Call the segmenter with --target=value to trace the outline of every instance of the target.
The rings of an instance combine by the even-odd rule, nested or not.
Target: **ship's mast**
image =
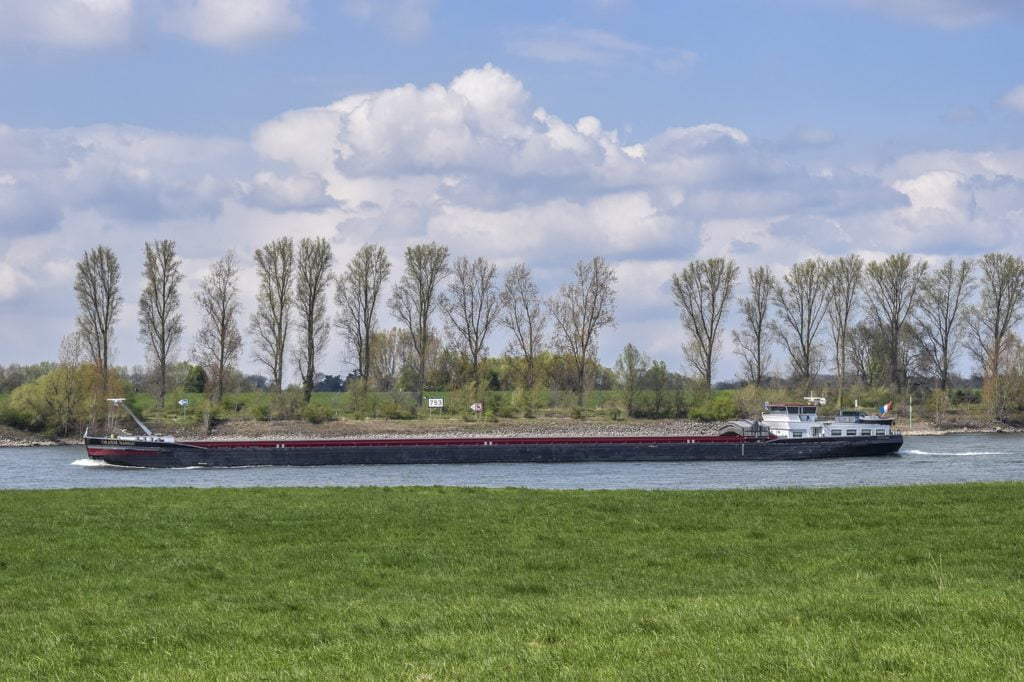
[[[107,401],[121,406],[148,437],[154,435],[149,428],[133,413],[127,405],[124,398],[107,398]]]

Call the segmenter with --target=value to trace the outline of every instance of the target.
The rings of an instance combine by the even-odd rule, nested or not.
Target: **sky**
[[[546,297],[570,280],[577,260],[604,257],[617,274],[616,325],[599,336],[599,360],[610,366],[627,341],[681,372],[683,331],[670,291],[671,276],[695,258],[727,257],[746,269],[766,264],[780,274],[801,258],[859,253],[870,261],[903,250],[935,263],[998,251],[1024,253],[1024,0],[692,0],[688,2],[590,0],[502,3],[433,0],[0,0],[0,365],[55,360],[61,337],[73,330],[77,306],[72,289],[76,263],[87,249],[107,244],[121,259],[124,306],[116,331],[115,364],[144,364],[137,321],[144,243],[173,238],[183,261],[186,335],[178,356],[185,360],[199,321],[192,295],[211,264],[232,248],[242,262],[243,329],[255,305],[254,249],[278,237],[328,237],[338,271],[366,242],[384,244],[398,279],[406,246],[431,240],[448,246],[453,256],[486,257],[504,273],[517,262],[528,263]],[[321,369],[346,374],[353,366],[335,333]],[[727,341],[714,379],[731,380],[739,367]],[[489,343],[492,355],[504,350],[500,332]],[[258,370],[246,349],[242,370]]]

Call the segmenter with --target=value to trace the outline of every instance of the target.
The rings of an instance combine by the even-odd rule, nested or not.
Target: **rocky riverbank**
[[[233,420],[217,424],[208,435],[198,427],[170,429],[165,433],[181,439],[214,439],[218,440],[265,439],[269,440],[290,439],[347,438],[392,438],[412,436],[437,438],[465,436],[523,437],[536,436],[667,436],[685,434],[716,435],[723,423],[686,420],[614,420],[555,418],[469,421],[450,419],[395,420],[343,420],[314,424],[304,421],[259,421]],[[1021,428],[995,422],[955,422],[938,428],[929,422],[919,421],[909,428],[907,424],[898,424],[904,435],[939,435],[956,433],[1022,432]],[[55,439],[6,428],[0,430],[0,447],[37,446],[81,443],[81,438]]]

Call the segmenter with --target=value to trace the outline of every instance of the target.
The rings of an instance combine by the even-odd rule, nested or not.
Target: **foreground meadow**
[[[137,489],[0,492],[0,678],[176,679],[345,678],[431,679],[788,678],[1022,678],[1024,668],[1024,484],[976,484],[875,489],[666,492],[621,491],[597,492],[424,488],[390,489]]]

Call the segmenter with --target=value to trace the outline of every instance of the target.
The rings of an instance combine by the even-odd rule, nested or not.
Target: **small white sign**
[[[475,412],[482,412],[483,408],[482,404],[478,402],[479,403],[473,403],[470,407],[471,410]]]
[[[189,404],[189,400],[183,398],[178,401],[178,404],[183,407],[188,405]]]
[[[428,408],[444,408],[444,398],[428,398]]]

